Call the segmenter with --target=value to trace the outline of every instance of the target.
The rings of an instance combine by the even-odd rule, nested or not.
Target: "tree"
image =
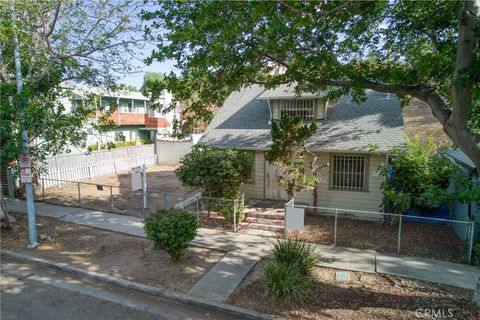
[[[364,99],[365,89],[396,93],[406,102],[412,96],[427,103],[447,134],[474,162],[480,168],[479,120],[480,106],[480,54],[478,49],[479,25],[479,1],[383,1],[374,2],[358,1],[334,1],[222,2],[212,1],[192,2],[160,1],[154,11],[143,12],[143,19],[151,23],[146,34],[159,43],[148,61],[174,59],[181,74],[169,74],[166,80],[173,92],[186,97],[195,89],[200,98],[193,108],[206,117],[211,113],[202,107],[209,103],[220,104],[230,92],[248,83],[262,83],[268,88],[284,83],[296,82],[298,92],[314,92],[325,86],[334,88],[328,97],[333,98],[347,94],[357,101]]]
[[[176,171],[176,175],[184,186],[191,188],[199,188],[207,201],[208,211],[212,208],[222,214],[226,220],[233,222],[234,212],[234,207],[236,207],[237,219],[238,223],[244,218],[243,201],[239,201],[242,198],[240,192],[240,187],[245,180],[248,172],[253,168],[253,158],[248,152],[239,150],[233,148],[223,149],[209,147],[200,145],[196,145],[189,154],[184,157],[181,162],[181,166]],[[237,200],[237,201],[232,203],[231,200]]]
[[[230,199],[238,197],[239,193],[239,189],[248,171],[252,169],[253,161],[251,155],[246,152],[231,148],[225,149],[213,148],[201,145],[197,145],[192,148],[192,151],[183,158],[180,166],[176,171],[177,176],[184,186],[192,188],[200,188],[204,195],[210,197],[224,197]]]
[[[300,117],[290,117],[282,116],[280,122],[272,122],[272,144],[271,148],[266,154],[266,159],[271,163],[279,166],[283,170],[283,175],[278,178],[279,183],[284,186],[289,199],[293,199],[295,192],[299,192],[305,189],[311,188],[315,188],[314,195],[316,192],[316,187],[317,179],[314,170],[312,178],[305,173],[305,156],[307,152],[311,154],[305,146],[305,141],[316,131],[317,127],[316,123],[304,124]]]
[[[217,109],[215,105],[208,103],[205,105],[199,104],[198,92],[193,90],[187,85],[181,93],[176,85],[183,79],[172,79],[160,73],[154,72],[145,72],[142,90],[143,94],[150,97],[152,101],[156,101],[162,94],[165,89],[172,88],[177,88],[175,94],[172,98],[172,103],[161,108],[162,112],[166,113],[173,110],[178,104],[180,105],[181,115],[180,119],[174,119],[172,124],[173,128],[172,136],[179,138],[183,138],[196,130],[204,130],[212,118],[212,112]],[[161,107],[157,104],[152,104],[154,108]]]
[[[44,160],[47,155],[68,152],[71,146],[84,146],[86,135],[95,128],[93,98],[87,105],[77,105],[67,113],[60,99],[72,97],[72,91],[68,89],[75,83],[81,82],[92,85],[112,85],[117,73],[131,71],[129,58],[143,45],[143,37],[139,36],[140,24],[136,16],[142,1],[123,0],[112,3],[106,0],[97,1],[75,0],[70,1],[50,0],[38,1],[4,1],[0,9],[0,77],[1,147],[2,151],[1,164],[2,170],[9,166],[15,169],[17,159],[21,149],[21,130],[26,127],[29,132],[28,142],[33,163]],[[15,87],[16,81],[13,50],[15,37],[19,38],[24,85],[22,97],[17,95]],[[22,99],[24,107],[20,109],[19,99]],[[16,19],[11,18],[15,12]]]

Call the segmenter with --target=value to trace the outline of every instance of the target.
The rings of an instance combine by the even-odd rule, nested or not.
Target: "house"
[[[451,148],[446,150],[442,153],[444,157],[450,161],[453,165],[457,166],[460,170],[471,182],[472,187],[480,187],[479,173],[471,159],[459,149],[453,149]],[[475,223],[474,239],[477,240],[480,238],[480,229],[479,225],[480,217],[480,203],[473,201],[470,203],[462,203],[458,201],[454,201],[451,209],[452,215],[452,219],[464,221],[474,221]],[[453,227],[461,239],[467,239],[466,228],[456,223]]]
[[[125,141],[135,141],[140,139],[154,141],[157,134],[165,136],[169,135],[172,131],[172,121],[180,116],[180,112],[178,106],[171,111],[164,114],[161,111],[164,106],[169,106],[172,102],[172,94],[164,90],[156,102],[159,106],[155,109],[151,108],[152,103],[148,97],[144,96],[141,92],[121,90],[122,91],[109,91],[99,88],[78,88],[73,91],[72,97],[64,98],[62,102],[66,106],[66,110],[85,103],[91,93],[95,94],[100,101],[97,101],[98,106],[96,116],[101,116],[106,109],[110,111],[108,131],[90,135],[87,140],[87,145],[98,144],[103,144],[108,142]],[[112,128],[110,124],[114,124]]]
[[[393,147],[404,145],[405,139],[403,120],[399,99],[393,95],[367,90],[365,103],[355,104],[347,97],[343,97],[336,101],[328,101],[323,93],[294,94],[294,86],[284,85],[268,90],[259,85],[251,85],[233,93],[228,97],[209,125],[199,142],[204,145],[222,148],[231,147],[252,152],[255,164],[251,175],[252,179],[242,185],[242,190],[247,198],[282,200],[287,200],[287,194],[278,182],[279,169],[265,160],[265,154],[271,146],[271,122],[280,120],[283,114],[302,117],[306,121],[316,121],[319,130],[306,142],[308,149],[318,155],[317,164],[321,167],[318,188],[318,201],[317,206],[355,210],[376,211],[380,209],[382,197],[380,186],[385,179],[378,171],[379,165],[387,160],[387,152]],[[295,201],[313,205],[312,191],[304,191],[296,194]],[[369,152],[371,143],[377,145],[378,149],[374,152]],[[313,159],[309,156],[306,160],[306,171]]]

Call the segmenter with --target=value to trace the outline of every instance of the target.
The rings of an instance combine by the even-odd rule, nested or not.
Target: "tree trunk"
[[[0,217],[2,217],[4,221],[4,224],[5,228],[10,229],[12,228],[12,226],[10,218],[7,211],[6,202],[3,193],[3,185],[1,179],[0,180]]]

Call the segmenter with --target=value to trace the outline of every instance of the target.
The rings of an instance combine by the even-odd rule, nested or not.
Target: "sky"
[[[142,71],[126,75],[119,75],[118,83],[122,83],[136,87],[139,90],[143,83],[143,77],[146,72],[150,72],[169,73],[172,71],[176,72],[178,70],[174,68],[174,61],[172,60],[166,61],[161,63],[157,62],[153,62],[151,65],[147,65],[141,60],[149,56],[153,48],[153,45],[147,45],[137,57],[131,59],[131,63],[140,69]]]

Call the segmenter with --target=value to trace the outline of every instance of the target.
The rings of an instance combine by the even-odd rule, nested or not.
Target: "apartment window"
[[[336,190],[359,191],[367,191],[367,157],[363,155],[334,155],[331,160],[332,169],[331,172],[331,188]]]
[[[299,117],[303,120],[309,121],[314,119],[314,105],[313,100],[283,100],[281,103],[281,116]]]
[[[255,181],[255,152],[253,151],[249,151],[249,153],[251,157],[252,162],[252,166],[250,170],[246,172],[245,173],[243,177],[243,182],[246,183],[254,183]]]

